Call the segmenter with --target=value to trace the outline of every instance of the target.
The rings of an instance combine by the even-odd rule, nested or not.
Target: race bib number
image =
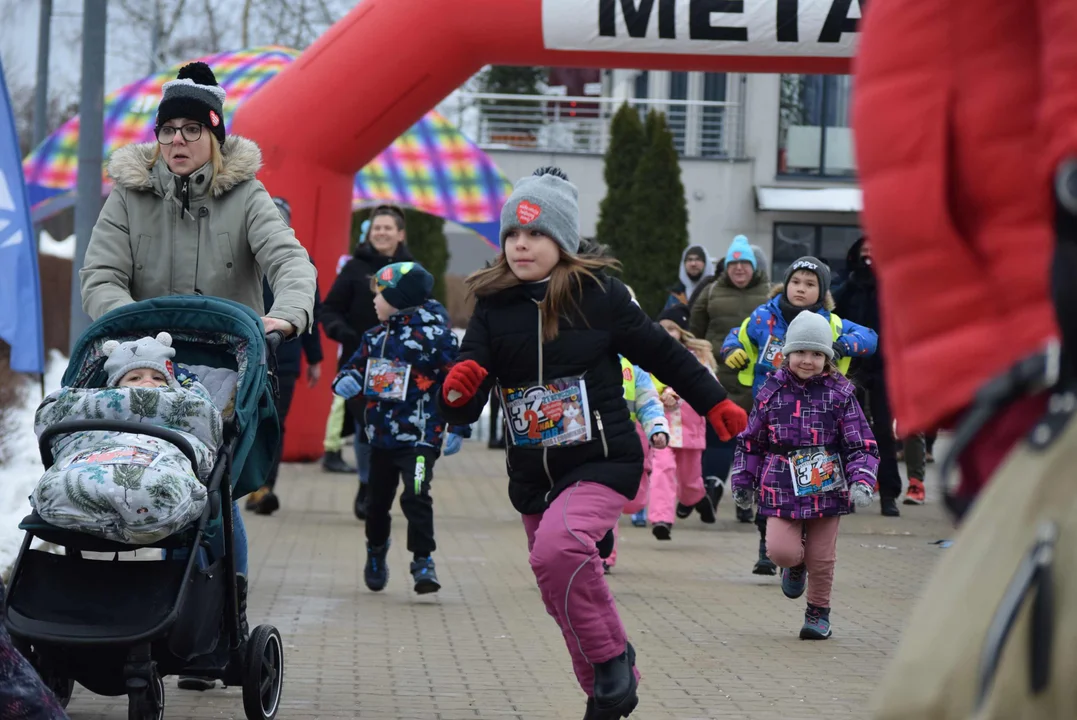
[[[765,366],[776,368],[780,367],[783,361],[782,348],[784,344],[784,340],[771,335],[766,343],[760,356],[760,363]]]
[[[406,396],[408,382],[411,368],[409,364],[395,362],[391,359],[371,357],[367,361],[365,380],[364,395],[382,400],[402,402]]]
[[[501,391],[509,433],[513,445],[520,447],[551,447],[571,445],[586,442],[591,440],[586,384],[581,376],[547,381],[542,384],[518,388],[506,388]]]
[[[83,451],[71,457],[64,465],[64,469],[72,468],[73,469],[105,465],[132,465],[144,467],[150,467],[154,465],[159,457],[159,453],[142,448],[117,446],[103,449]]]
[[[846,485],[839,455],[829,452],[824,447],[812,447],[796,451],[789,456],[790,466],[792,472],[794,489],[797,496],[804,496],[845,489]]]

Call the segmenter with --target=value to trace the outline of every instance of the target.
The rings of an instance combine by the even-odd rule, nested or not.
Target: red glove
[[[739,406],[728,398],[715,405],[705,416],[721,441],[725,442],[740,434],[747,426],[747,413]]]
[[[488,373],[479,364],[472,360],[464,360],[451,368],[443,384],[442,393],[445,403],[451,407],[459,407],[465,405],[474,397]]]

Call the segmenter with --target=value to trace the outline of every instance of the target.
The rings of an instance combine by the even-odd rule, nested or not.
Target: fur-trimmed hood
[[[154,192],[164,197],[166,187],[170,186],[176,176],[168,168],[162,157],[151,167],[156,142],[127,145],[118,149],[111,155],[108,165],[108,173],[115,183],[130,190]],[[209,191],[213,197],[219,197],[243,182],[254,179],[262,164],[262,154],[256,143],[240,136],[229,135],[222,146],[223,170],[212,178]],[[191,174],[212,168],[212,164],[208,163]]]

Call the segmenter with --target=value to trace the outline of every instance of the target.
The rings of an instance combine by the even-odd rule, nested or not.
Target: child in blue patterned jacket
[[[410,568],[417,594],[437,592],[440,588],[431,554],[436,548],[430,487],[433,467],[444,439],[446,456],[459,451],[464,437],[470,437],[470,427],[447,428],[435,401],[447,372],[456,359],[459,348],[444,307],[431,297],[433,276],[416,262],[389,264],[373,278],[374,305],[381,324],[365,332],[359,348],[334,380],[334,393],[346,399],[362,395],[362,424],[371,448],[367,519],[366,523],[367,555],[364,577],[368,589],[382,591],[388,582],[387,556],[391,526],[390,510],[402,475],[404,479],[400,505],[408,524],[408,550],[414,555]]]

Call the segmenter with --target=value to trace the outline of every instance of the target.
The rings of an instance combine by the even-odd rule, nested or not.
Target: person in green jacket
[[[254,309],[262,318],[267,332],[281,329],[286,335],[305,332],[312,321],[316,272],[305,251],[255,175],[263,161],[256,143],[238,136],[225,137],[223,106],[225,95],[208,66],[199,62],[182,67],[177,80],[166,83],[156,119],[157,142],[124,146],[113,153],[107,169],[114,184],[95,225],[79,275],[83,308],[93,320],[124,304],[165,295],[205,295],[231,299]],[[276,300],[268,310],[263,306],[262,281],[264,271]]]

